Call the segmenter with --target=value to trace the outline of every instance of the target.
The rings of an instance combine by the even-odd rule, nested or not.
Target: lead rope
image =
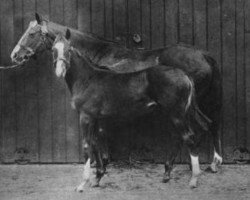
[[[15,68],[23,66],[23,64],[14,64],[16,65],[6,66],[0,66],[0,70],[3,70]]]

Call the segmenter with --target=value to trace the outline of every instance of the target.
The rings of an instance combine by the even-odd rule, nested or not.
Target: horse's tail
[[[187,101],[186,107],[186,111],[188,119],[189,122],[192,128],[197,129],[197,128],[207,132],[210,130],[210,125],[212,121],[200,110],[196,100],[195,90],[193,81],[189,77],[190,85],[190,94]]]
[[[214,110],[215,109],[219,111],[221,110],[222,104],[222,79],[221,74],[218,63],[217,63],[215,59],[207,53],[204,52],[203,55],[208,64],[211,66],[212,70],[212,77],[210,87],[209,95],[214,97],[213,98],[214,102],[215,106]]]

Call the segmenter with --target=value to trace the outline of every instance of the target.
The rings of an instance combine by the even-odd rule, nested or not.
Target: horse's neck
[[[86,57],[87,55],[89,59],[93,61],[95,56],[97,55],[99,50],[100,50],[100,47],[107,46],[108,42],[103,41],[100,39],[91,35],[92,34],[83,33],[79,31],[74,29],[70,29],[71,31],[71,42],[73,46],[81,51]],[[54,38],[59,34],[65,34],[66,28],[67,27],[51,22],[49,22],[47,28],[48,26],[48,31],[50,36],[53,38]]]
[[[89,66],[87,62],[80,57],[78,56],[76,52],[73,52],[71,57],[70,66],[70,67],[67,71],[65,78],[67,84],[71,92],[75,84],[81,82],[82,84],[86,84],[92,76],[93,74],[93,69]]]

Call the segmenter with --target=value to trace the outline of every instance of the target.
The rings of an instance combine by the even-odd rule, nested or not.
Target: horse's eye
[[[30,33],[29,35],[32,39],[35,35],[35,33]]]

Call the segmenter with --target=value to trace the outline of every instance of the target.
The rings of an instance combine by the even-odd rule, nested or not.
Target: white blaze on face
[[[66,74],[66,66],[64,62],[62,61],[64,60],[58,60],[56,63],[56,71],[55,71],[57,76],[59,77],[63,76],[64,78]],[[58,56],[58,58],[64,58],[64,44],[61,42],[59,42],[55,44],[54,48],[58,49],[57,50]]]
[[[20,44],[21,44],[23,40],[29,32],[31,28],[35,27],[37,25],[37,21],[31,21],[28,28],[18,42],[17,45],[16,45],[11,53],[11,57],[10,55],[12,61],[14,62],[15,60],[14,56],[20,49]]]

